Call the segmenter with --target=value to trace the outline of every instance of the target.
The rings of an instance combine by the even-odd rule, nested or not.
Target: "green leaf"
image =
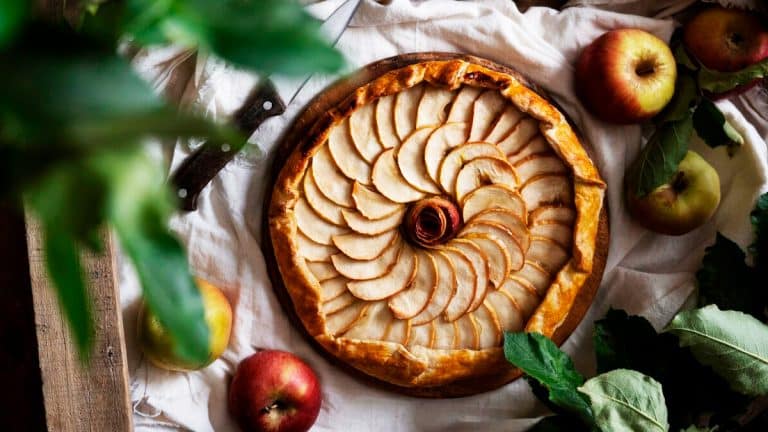
[[[14,38],[28,16],[30,3],[28,0],[0,0],[0,48],[4,47]]]
[[[654,120],[657,125],[667,122],[683,120],[691,114],[691,110],[699,103],[700,97],[695,80],[690,74],[684,73],[680,73],[677,78],[674,95],[671,101],[664,109]]]
[[[530,428],[527,432],[589,432],[590,428],[584,425],[581,420],[573,416],[559,415],[545,417]]]
[[[586,398],[577,391],[577,387],[584,382],[584,377],[577,371],[568,355],[563,352],[549,339],[539,333],[512,333],[506,332],[504,338],[504,352],[507,360],[546,388],[549,394],[549,400],[556,405],[582,418],[582,419],[591,425],[592,413]]]
[[[682,43],[677,43],[673,50],[676,63],[684,69],[691,71],[696,71],[699,69],[699,65],[695,61],[691,59]]]
[[[743,145],[744,139],[733,127],[716,105],[708,99],[703,98],[695,110],[693,116],[693,124],[697,133],[705,142],[709,146],[713,148],[726,145],[730,147]]]
[[[634,189],[639,197],[643,197],[671,179],[676,172],[679,164],[686,155],[689,141],[693,131],[692,117],[688,114],[682,120],[667,122],[659,126],[646,144],[638,157],[629,169],[627,180],[630,188]]]
[[[750,216],[755,233],[755,241],[750,245],[749,250],[754,256],[757,269],[761,272],[761,280],[765,281],[768,274],[768,191],[760,196],[756,205]]]
[[[721,311],[714,304],[700,309],[680,312],[665,330],[678,336],[681,346],[689,346],[697,360],[713,368],[716,373],[728,380],[734,390],[747,395],[756,396],[768,393],[768,327],[751,316],[735,311]]]
[[[664,432],[668,430],[667,417],[667,411],[661,385],[651,378],[635,371],[620,369],[599,375],[587,381],[583,386],[579,387],[579,391],[588,396],[594,413],[595,422],[602,430],[614,432],[655,431]]]
[[[714,93],[723,93],[732,90],[737,87],[751,83],[754,80],[764,78],[768,75],[768,59],[765,59],[760,62],[756,63],[736,72],[720,72],[701,66],[698,76],[698,82],[701,89]]]

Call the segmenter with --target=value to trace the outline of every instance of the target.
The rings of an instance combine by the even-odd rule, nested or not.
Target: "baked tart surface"
[[[468,394],[501,386],[519,374],[504,359],[502,347],[503,331],[532,331],[552,337],[562,328],[587,281],[595,279],[596,257],[605,184],[563,115],[517,76],[464,60],[418,62],[385,74],[360,87],[336,107],[321,115],[302,144],[292,151],[277,178],[267,214],[272,246],[284,285],[304,329],[333,357],[375,378],[424,396]]]

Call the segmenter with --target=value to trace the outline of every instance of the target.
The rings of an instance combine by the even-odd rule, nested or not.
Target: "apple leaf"
[[[576,390],[584,382],[584,378],[575,368],[569,356],[558,348],[549,338],[537,333],[527,333],[523,332],[515,333],[506,332],[504,336],[504,353],[507,360],[520,369],[527,375],[546,388],[548,392],[549,401],[568,412],[579,417],[588,424],[592,424],[592,412],[587,399]]]
[[[702,98],[695,110],[693,116],[693,124],[697,134],[705,141],[707,145],[713,148],[724,145],[730,147],[743,145],[744,141],[743,137],[733,127],[716,105],[708,99]]]
[[[692,115],[686,115],[681,120],[668,122],[659,125],[627,173],[627,180],[629,185],[639,197],[645,196],[658,187],[668,182],[676,172],[680,163],[687,153],[689,141],[693,132]]]
[[[29,0],[0,0],[0,48],[8,44],[15,36],[29,14],[30,4]]]
[[[677,43],[673,50],[674,55],[677,65],[681,66],[685,69],[692,71],[696,71],[700,68],[690,57],[682,43]]]
[[[761,274],[760,280],[765,281],[768,274],[768,191],[760,196],[756,205],[750,216],[755,233],[755,241],[750,245],[749,249],[755,259],[756,267]]]
[[[726,92],[732,90],[737,87],[751,83],[754,80],[764,78],[768,76],[768,58],[735,72],[720,72],[707,68],[702,65],[698,73],[698,81],[700,88],[709,92],[717,94]]]
[[[674,95],[670,102],[659,115],[654,118],[655,124],[661,124],[666,122],[683,120],[687,116],[691,115],[691,109],[695,107],[699,102],[700,98],[697,86],[694,78],[689,73],[680,73],[677,78]]]

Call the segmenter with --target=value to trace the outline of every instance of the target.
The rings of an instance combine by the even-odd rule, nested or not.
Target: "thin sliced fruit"
[[[505,282],[498,292],[509,295],[516,303],[520,308],[523,315],[526,319],[531,316],[540,302],[539,297],[520,281],[512,278],[505,281]]]
[[[432,346],[433,349],[452,349],[454,345],[456,337],[454,323],[449,323],[440,319],[437,320],[433,321],[434,327],[434,340]]]
[[[417,112],[420,100],[424,90],[424,85],[418,85],[398,93],[395,100],[394,113],[394,122],[397,135],[402,143],[407,138],[416,127]]]
[[[527,117],[518,122],[516,126],[512,129],[508,135],[497,144],[505,154],[510,155],[517,152],[529,143],[539,132],[539,123],[535,118]]]
[[[294,214],[299,231],[300,231],[312,240],[318,243],[328,245],[332,244],[331,240],[333,236],[347,233],[349,231],[347,228],[332,224],[323,219],[312,209],[304,198],[300,198],[296,203],[294,210]]]
[[[375,128],[375,104],[368,103],[358,109],[351,115],[348,123],[351,137],[355,148],[363,159],[371,164],[383,150],[383,146],[379,141]]]
[[[381,255],[387,248],[390,245],[397,240],[399,236],[397,230],[391,230],[375,235],[371,235],[355,233],[351,233],[333,236],[332,240],[334,245],[343,253],[351,258],[359,260],[371,260]]]
[[[567,174],[569,170],[559,157],[549,151],[545,153],[538,153],[530,155],[520,161],[516,162],[514,166],[520,182],[524,183],[536,175],[549,174]]]
[[[325,321],[327,332],[332,335],[335,336],[342,334],[350,328],[362,315],[366,310],[368,306],[368,303],[358,301],[353,303],[347,307],[325,317]]]
[[[456,181],[458,174],[464,165],[470,161],[482,157],[487,157],[500,159],[504,159],[504,154],[495,145],[487,143],[478,142],[460,145],[452,149],[445,157],[441,163],[438,176],[440,185],[446,192],[451,193],[456,189]]]
[[[384,149],[398,147],[400,142],[395,129],[394,118],[395,95],[389,95],[378,99],[376,104],[375,113],[375,119],[377,136]]]
[[[526,261],[523,267],[518,271],[512,274],[520,279],[528,281],[534,288],[539,296],[544,296],[551,284],[551,277],[547,270],[541,267],[538,263],[531,261]]]
[[[410,336],[408,343],[409,347],[419,346],[427,348],[431,348],[433,344],[435,333],[433,322],[431,322],[418,326],[412,325]]]
[[[330,315],[343,309],[349,306],[358,301],[355,297],[348,292],[344,290],[341,294],[331,298],[327,301],[323,301],[322,310],[325,315]]]
[[[365,186],[355,182],[352,189],[352,197],[358,210],[364,216],[370,219],[379,219],[384,218],[404,208],[401,204],[392,201],[375,191]]]
[[[482,303],[488,290],[489,280],[488,258],[476,244],[470,241],[463,239],[455,239],[447,244],[447,248],[453,248],[459,251],[470,260],[476,274],[475,292],[472,301],[468,310],[473,311]]]
[[[318,282],[323,282],[330,279],[334,278],[340,275],[333,265],[328,262],[307,262],[307,266],[312,274],[314,275]]]
[[[344,222],[354,231],[361,234],[370,235],[377,235],[395,229],[400,223],[405,212],[404,207],[390,215],[380,219],[369,219],[357,211],[353,211],[345,209],[342,211]]]
[[[326,304],[330,301],[338,297],[347,292],[346,284],[348,280],[343,277],[337,277],[335,278],[329,279],[320,283],[321,291],[321,297],[322,301]]]
[[[488,222],[497,224],[507,229],[518,243],[523,251],[527,251],[530,244],[530,236],[528,228],[523,222],[518,215],[506,209],[492,208],[483,211],[474,216],[468,223],[469,224],[476,222]]]
[[[522,330],[525,324],[525,317],[513,299],[507,295],[498,291],[493,291],[488,293],[486,300],[486,305],[494,311],[503,331],[517,332]]]
[[[343,175],[336,165],[331,156],[328,146],[322,145],[312,159],[312,173],[315,183],[320,191],[330,200],[341,206],[348,207],[353,207],[353,202],[351,193],[352,189],[352,184],[347,177]]]
[[[426,307],[433,295],[436,289],[438,281],[437,266],[435,260],[430,253],[422,252],[417,255],[417,269],[415,277],[407,288],[390,298],[389,302],[389,306],[395,316],[400,319],[409,319],[417,315]]]
[[[459,235],[460,238],[473,238],[476,236],[482,236],[489,237],[503,244],[509,254],[514,268],[514,264],[523,260],[526,253],[514,234],[507,228],[497,223],[482,221],[478,221],[466,225]]]
[[[572,243],[573,235],[571,227],[566,225],[554,222],[556,223],[542,223],[534,225],[529,229],[532,236],[545,237],[553,241],[567,250]]]
[[[508,186],[512,189],[516,189],[518,184],[517,176],[514,169],[506,160],[493,158],[481,157],[473,160],[465,164],[457,176],[456,181],[455,197],[457,201],[461,202],[465,195],[466,195],[479,187],[491,184],[500,184]]]
[[[419,106],[417,111],[416,128],[421,128],[427,126],[435,126],[443,124],[447,117],[447,112],[446,108],[450,106],[456,94],[449,90],[429,85],[426,87],[420,101]]]
[[[469,86],[464,86],[458,91],[448,116],[447,122],[471,122],[473,113],[473,104],[483,90],[481,88]],[[465,135],[465,140],[469,135]]]
[[[521,120],[525,116],[522,112],[512,105],[508,104],[493,126],[491,130],[486,137],[483,138],[483,141],[492,143],[498,145],[504,138],[508,136]]]
[[[525,145],[519,149],[514,153],[506,155],[511,164],[514,164],[530,156],[530,155],[548,152],[552,151],[552,148],[543,136],[538,135],[533,138]]]
[[[437,267],[438,279],[437,285],[435,291],[426,307],[417,315],[410,320],[415,325],[419,325],[433,320],[442,314],[456,290],[456,278],[455,269],[449,257],[438,251],[437,253],[433,254]]]
[[[313,241],[299,231],[296,236],[299,254],[304,257],[307,261],[314,262],[328,262],[331,260],[331,256],[339,253],[338,249],[334,246],[324,245]]]
[[[569,176],[563,175],[545,175],[535,176],[522,186],[520,190],[524,201],[530,212],[543,205],[560,204],[568,205],[573,202],[573,186]]]
[[[341,212],[343,208],[329,199],[320,191],[315,182],[312,172],[312,167],[310,164],[304,177],[303,184],[304,195],[308,203],[317,214],[328,222],[338,225],[343,225],[344,221]]]
[[[407,344],[409,338],[411,326],[410,322],[406,320],[401,320],[393,318],[384,335],[381,340],[399,343],[403,345]]]
[[[371,167],[370,163],[363,159],[355,147],[350,132],[348,122],[348,117],[331,129],[328,139],[328,147],[332,157],[337,166],[344,175],[350,179],[368,185],[371,181]]]
[[[554,222],[561,223],[565,225],[572,226],[575,221],[576,215],[576,211],[571,207],[552,205],[545,205],[536,209],[530,213],[530,224],[533,225],[544,223]]]
[[[434,129],[430,126],[413,131],[408,137],[397,151],[396,158],[400,172],[407,182],[416,189],[426,193],[435,194],[440,193],[440,189],[431,179],[428,175],[425,165],[425,156],[424,152],[427,141]]]
[[[380,193],[390,200],[395,202],[404,203],[414,201],[424,197],[424,193],[412,187],[402,176],[395,160],[393,149],[388,149],[382,153],[376,161],[373,167],[372,178],[374,184]]]
[[[531,245],[526,255],[526,259],[536,262],[549,273],[553,275],[559,271],[570,258],[569,252],[564,248],[548,238],[542,237],[532,237]]]
[[[386,302],[381,301],[370,304],[367,309],[353,325],[344,333],[344,337],[348,339],[369,340],[381,340],[393,318],[392,314],[387,307]]]
[[[484,304],[472,313],[474,317],[479,331],[479,345],[480,349],[485,349],[499,346],[501,344],[502,332],[501,325],[494,311]]]
[[[498,288],[506,277],[513,271],[512,257],[503,243],[488,236],[478,235],[477,236],[465,238],[464,240],[473,242],[483,253],[488,262],[488,278],[495,288]],[[522,266],[522,258],[519,266],[513,269],[516,270]],[[515,258],[519,255],[515,253]]]
[[[506,209],[520,216],[521,220],[526,221],[527,217],[527,211],[523,200],[519,193],[504,185],[497,184],[480,187],[466,195],[463,201],[463,220],[468,221],[478,213],[487,209],[496,208],[501,208]]]
[[[391,244],[380,256],[372,260],[357,260],[350,258],[346,255],[338,252],[335,248],[336,252],[330,259],[336,270],[345,277],[355,280],[366,280],[380,277],[389,272],[396,262],[403,246],[403,241],[398,241]]]
[[[467,314],[452,323],[456,330],[456,336],[454,348],[457,349],[478,349],[479,345],[479,331],[475,321],[471,314]]]
[[[500,94],[498,90],[485,90],[475,101],[473,105],[472,123],[469,137],[469,141],[481,141],[490,133],[491,129],[507,103],[506,99]]]
[[[439,168],[448,152],[455,147],[465,143],[469,129],[468,123],[447,123],[435,129],[428,139],[424,151],[424,161],[428,175],[433,180],[438,181]]]
[[[417,271],[418,260],[413,251],[410,247],[404,247],[397,261],[390,271],[382,276],[374,279],[354,281],[348,282],[347,287],[352,294],[356,297],[365,300],[379,300],[387,298],[400,292],[407,288],[413,281]]]
[[[451,298],[444,312],[445,319],[450,322],[457,320],[469,310],[475,295],[477,280],[477,273],[468,257],[460,251],[456,249],[444,249],[443,253],[450,259],[454,266],[457,283],[455,293]]]

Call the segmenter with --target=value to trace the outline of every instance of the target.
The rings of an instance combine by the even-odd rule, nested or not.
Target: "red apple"
[[[321,402],[321,394],[319,382],[313,370],[298,357],[288,352],[273,350],[267,350],[253,354],[240,362],[229,389],[229,411],[245,432],[305,432],[314,424],[319,413]]]
[[[674,93],[677,71],[674,56],[665,42],[657,37],[645,31],[637,29],[616,29],[603,34],[584,49],[577,60],[575,87],[582,102],[591,112],[604,121],[621,124],[637,123],[649,119],[661,111],[671,99]]]

